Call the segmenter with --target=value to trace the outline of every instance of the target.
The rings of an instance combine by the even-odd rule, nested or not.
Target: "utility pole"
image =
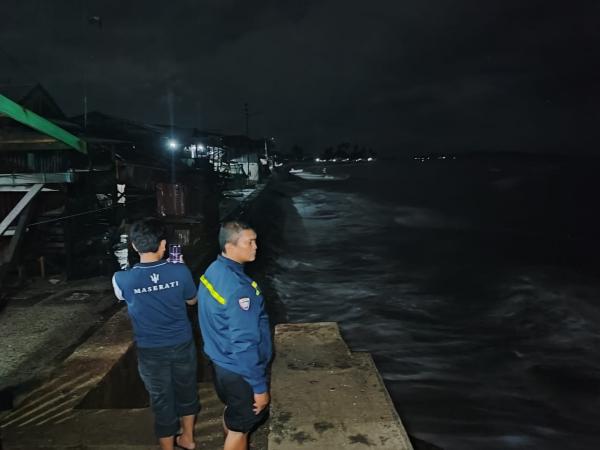
[[[247,140],[248,148],[246,154],[246,160],[247,168],[246,166],[247,174],[248,179],[250,176],[249,155],[250,149],[249,126],[249,112],[248,103],[246,102],[244,103],[245,125],[245,132]]]
[[[87,82],[86,80],[84,87],[83,106],[84,111],[83,122],[83,127],[85,131],[87,128],[87,113],[88,109],[87,100]]]
[[[86,29],[87,19],[87,1],[83,0],[81,4],[81,31],[82,35],[81,38],[84,43],[84,49],[82,73],[83,77],[83,127],[85,131],[87,128],[87,93],[88,73],[87,75],[89,62],[87,59],[88,57],[86,53],[89,51],[89,43],[87,38],[88,34]]]
[[[82,34],[82,40],[84,43],[84,52],[85,52],[90,54],[84,55],[83,80],[83,126],[84,130],[87,129],[88,109],[89,71],[93,61],[93,53],[92,42],[98,40],[92,37],[92,33],[88,32],[86,24],[88,25],[97,26],[100,31],[102,28],[102,20],[100,16],[88,16],[87,0],[82,0],[82,22],[81,26]]]

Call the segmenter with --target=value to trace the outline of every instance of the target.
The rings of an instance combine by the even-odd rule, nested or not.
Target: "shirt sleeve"
[[[235,292],[228,304],[229,321],[232,356],[237,362],[242,376],[251,386],[255,394],[263,393],[268,390],[265,369],[260,362],[259,347],[261,337],[260,326],[260,304],[253,291],[248,287],[242,287]]]
[[[185,265],[184,267],[182,278],[183,288],[184,299],[187,300],[193,299],[197,294],[197,289],[190,271]]]
[[[117,280],[117,273],[115,273],[112,278],[112,284],[115,295],[119,301],[124,301],[125,299],[123,295],[123,292],[120,286],[118,285]]]

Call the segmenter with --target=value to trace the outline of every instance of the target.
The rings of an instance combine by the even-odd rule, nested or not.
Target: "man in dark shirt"
[[[163,260],[166,246],[163,227],[157,219],[145,219],[131,224],[130,237],[133,247],[140,255],[140,263],[129,270],[116,272],[113,277],[113,288],[118,299],[126,302],[137,346],[138,370],[149,394],[155,418],[155,431],[162,450],[172,450],[174,445],[181,448],[193,450],[195,446],[193,435],[194,419],[199,410],[196,381],[197,357],[191,327],[185,306],[196,304],[196,289],[190,270],[183,264],[174,264]]]

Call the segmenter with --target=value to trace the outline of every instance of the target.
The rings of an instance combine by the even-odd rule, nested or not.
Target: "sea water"
[[[276,218],[283,238],[275,243],[258,240],[262,250],[270,255],[264,272],[283,304],[290,322],[337,321],[351,350],[371,353],[410,435],[445,449],[600,449],[600,284],[598,277],[600,260],[597,167],[582,162],[498,159],[481,159],[384,162],[328,166],[328,173],[350,176],[340,181],[288,180],[280,184],[279,201],[290,203],[285,216]]]

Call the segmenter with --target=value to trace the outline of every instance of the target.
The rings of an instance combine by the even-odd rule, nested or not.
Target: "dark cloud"
[[[600,7],[594,2],[490,1],[460,0],[381,1],[363,2],[335,0],[314,1],[268,0],[250,2],[239,0],[183,1],[178,2],[93,0],[65,1],[4,0],[1,22],[0,84],[42,81],[69,113],[79,114],[84,81],[92,108],[138,120],[165,122],[172,116],[180,124],[237,133],[244,131],[243,104],[249,102],[251,135],[277,135],[286,148],[295,142],[314,150],[345,140],[387,151],[458,150],[596,151],[599,137],[597,104],[600,96],[597,50],[600,38],[596,23]],[[102,27],[87,21],[89,16],[102,17]]]

